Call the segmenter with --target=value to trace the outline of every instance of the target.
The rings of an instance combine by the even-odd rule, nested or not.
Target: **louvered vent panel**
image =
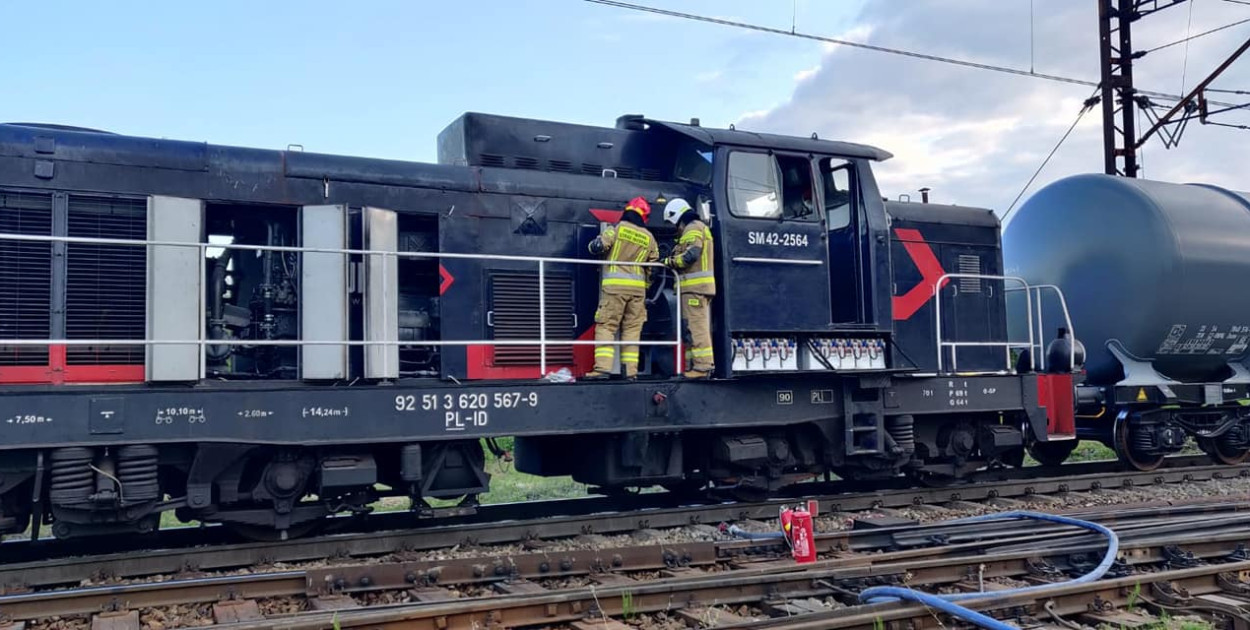
[[[0,239],[0,339],[51,339],[50,328],[51,280],[52,243],[22,242]],[[0,191],[0,232],[49,236],[52,230],[52,198],[50,194],[25,193]],[[0,366],[46,366],[49,362],[47,346],[4,346],[0,343]]]
[[[586,163],[582,163],[582,173],[587,175],[602,176],[604,168],[601,164]]]
[[[500,272],[490,276],[490,291],[494,339],[539,339],[538,276],[536,272]],[[574,339],[573,284],[571,277],[548,273],[545,281],[546,301],[546,328],[548,340],[570,340]],[[539,346],[496,346],[494,350],[494,365],[501,366],[526,365],[539,365],[540,350]],[[571,365],[573,361],[573,346],[547,345],[547,364]]]
[[[68,339],[142,339],[145,335],[146,250],[140,246],[70,243],[67,247],[67,283],[66,330]],[[70,195],[68,205],[68,236],[137,240],[146,238],[146,200]],[[145,359],[142,346],[68,346],[66,362],[70,365],[142,365]]]
[[[963,254],[958,256],[959,273],[968,274],[982,274],[979,256]],[[959,288],[961,292],[981,293],[981,279],[975,278],[959,278]]]
[[[506,164],[503,156],[494,154],[481,154],[480,159],[481,165],[485,167],[502,167]]]
[[[634,168],[625,166],[616,166],[614,168],[618,178],[627,179],[638,179],[638,173]]]
[[[548,167],[550,171],[557,172],[571,173],[573,169],[571,162],[562,160],[548,160]]]
[[[519,169],[536,170],[539,168],[539,163],[537,159],[532,157],[518,156],[513,157],[514,167]]]

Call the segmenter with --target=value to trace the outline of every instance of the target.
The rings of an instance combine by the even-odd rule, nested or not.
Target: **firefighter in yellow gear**
[[[598,307],[595,316],[595,342],[614,341],[619,329],[622,342],[638,342],[647,317],[645,299],[651,268],[636,264],[643,262],[657,262],[659,258],[657,243],[646,226],[650,211],[649,203],[643,197],[636,197],[629,202],[619,224],[605,228],[589,245],[590,252],[597,256],[605,256],[612,264],[604,265]],[[606,379],[610,376],[617,350],[614,345],[595,345],[595,367],[582,378],[590,380]],[[621,345],[619,354],[626,378],[632,380],[637,378],[639,358],[639,345]]]
[[[676,246],[662,264],[679,272],[679,281],[682,319],[688,326],[692,341],[689,351],[691,362],[691,368],[683,373],[685,377],[693,379],[708,378],[714,370],[714,356],[711,335],[711,302],[716,293],[713,260],[713,239],[709,228],[685,200],[679,198],[669,201],[664,210],[664,220],[679,227],[680,235]]]

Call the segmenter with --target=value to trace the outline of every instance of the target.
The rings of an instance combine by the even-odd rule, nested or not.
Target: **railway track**
[[[599,497],[483,507],[475,514],[414,528],[411,513],[381,514],[364,530],[361,523],[344,522],[340,533],[272,543],[232,543],[221,528],[180,528],[164,532],[164,538],[133,537],[119,544],[110,539],[107,553],[100,553],[97,540],[8,541],[0,545],[0,589],[70,585],[103,578],[132,579],[155,575],[227,570],[284,563],[381,556],[399,551],[413,552],[522,543],[526,541],[566,539],[578,536],[624,534],[637,531],[775,518],[778,508],[797,497],[819,500],[822,513],[852,513],[872,510],[989,502],[1002,505],[1071,493],[1250,477],[1250,466],[1211,465],[1204,456],[1171,457],[1164,467],[1148,472],[1119,470],[1117,461],[1102,461],[1064,466],[1064,476],[1035,476],[1042,468],[1007,469],[980,473],[966,483],[938,488],[908,488],[891,481],[864,492],[864,484],[814,484],[800,488],[811,493],[755,503],[684,503],[667,494],[640,495],[623,500]]]
[[[150,626],[155,610],[177,605],[210,617],[180,620],[194,626],[206,621],[233,628],[395,627],[448,629],[453,628],[551,626],[615,628],[610,619],[647,615],[675,616],[697,626],[711,618],[761,627],[865,627],[863,615],[839,602],[867,586],[904,584],[917,589],[984,590],[986,582],[1062,580],[1066,572],[1083,573],[1105,548],[1105,541],[1074,528],[1027,521],[1006,521],[991,523],[943,523],[834,533],[817,537],[820,560],[807,566],[792,563],[779,543],[739,540],[599,549],[582,552],[541,549],[504,559],[469,558],[336,566],[232,576],[179,578],[157,583],[69,589],[0,597],[0,613],[13,622],[90,615],[91,627],[117,630]],[[1153,509],[1102,508],[1076,515],[1114,527],[1120,536],[1122,563],[1114,569],[1117,575],[1145,575],[1144,570],[1192,569],[1210,561],[1250,569],[1250,501]],[[737,614],[745,608],[763,620]]]
[[[494,604],[523,596],[546,597],[554,586],[558,601],[570,601],[578,587],[599,594],[618,591],[650,597],[653,581],[675,587],[681,579],[712,579],[708,571],[735,573],[743,569],[794,572],[795,566],[775,543],[732,540],[649,540],[647,533],[666,528],[700,528],[705,535],[715,531],[708,523],[774,518],[782,500],[751,504],[706,504],[518,520],[504,523],[456,523],[415,530],[352,532],[280,543],[231,544],[75,557],[58,557],[0,564],[0,580],[10,594],[0,596],[0,622],[33,623],[51,616],[88,619],[109,629],[169,627],[166,623],[149,624],[140,613],[185,606],[199,621],[264,623],[293,614],[316,626],[318,610],[367,608],[365,624],[384,623],[369,615],[390,615],[392,606],[464,606],[460,598],[489,595]],[[1011,470],[984,474],[974,484],[943,488],[884,489],[869,493],[820,495],[823,511],[853,512],[894,508],[963,506],[980,499],[1006,507],[1057,495],[1250,476],[1250,467],[1199,465],[1197,458],[1178,458],[1167,467],[1147,473],[1109,470],[1109,462],[1090,463],[1080,474],[1056,478],[1016,478]],[[991,542],[1009,553],[1029,555],[1048,541],[1098,546],[1099,540],[1039,524],[918,525],[868,519],[854,522],[859,529],[827,533],[818,538],[823,559],[843,569],[863,564],[865,554],[876,553],[870,563],[935,561],[954,554],[983,554]],[[1165,540],[1201,535],[1221,543],[1250,543],[1250,504],[1217,502],[1204,505],[1085,511],[1126,532],[1150,533]],[[699,602],[725,588],[754,592],[762,584],[775,595],[789,585],[822,578],[779,579],[778,583],[700,582],[688,596]],[[741,602],[766,615],[782,610],[744,595]],[[638,540],[624,545],[606,539],[607,534],[633,533]],[[832,597],[821,588],[791,594],[802,599]],[[791,617],[829,611],[786,609]],[[582,501],[560,501],[547,506],[582,507]],[[431,559],[429,551],[461,548]],[[282,564],[313,563],[285,571]],[[626,612],[652,615],[645,607]],[[463,611],[454,613],[468,620],[474,613]],[[581,603],[569,611],[591,611]],[[566,544],[597,539],[590,545]]]

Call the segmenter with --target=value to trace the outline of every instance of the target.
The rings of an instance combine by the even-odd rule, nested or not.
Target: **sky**
[[[877,168],[884,193],[894,197],[931,186],[935,201],[989,207],[1003,213],[1075,117],[1090,89],[981,71],[569,0],[370,1],[354,3],[320,1],[179,3],[132,1],[109,3],[8,3],[0,69],[0,120],[70,124],[128,134],[277,149],[296,143],[308,151],[433,162],[437,133],[466,110],[609,126],[625,112],[681,122],[697,116],[702,123],[876,144],[897,156]],[[648,0],[653,6],[884,45],[1090,79],[1098,77],[1097,30],[1093,0],[1031,0],[1015,0]],[[1193,127],[1176,150],[1165,151],[1155,142],[1144,151],[1145,177],[1178,181],[1204,181],[1246,190],[1247,131]],[[1173,93],[1190,86],[1250,34],[1249,24],[1149,55],[1138,63],[1138,86]],[[1138,22],[1134,37],[1144,48],[1250,16],[1250,6],[1222,0],[1194,0]],[[1032,188],[1067,174],[1102,171],[1100,110],[1088,113]],[[1250,56],[1217,85],[1250,90]]]

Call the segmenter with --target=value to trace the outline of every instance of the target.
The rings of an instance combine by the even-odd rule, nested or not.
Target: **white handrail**
[[[1071,319],[1066,300],[1061,289],[1057,285],[1051,284],[1030,285],[1036,292],[1038,303],[1038,324],[1039,335],[1037,353],[1041,357],[1040,369],[1045,370],[1045,353],[1041,347],[1041,342],[1044,337],[1045,327],[1042,320],[1041,302],[1043,289],[1048,289],[1054,292],[1058,299],[1070,341],[1069,346],[1069,369],[1076,370],[1076,361],[1075,363],[1077,337]]]
[[[202,325],[200,338],[192,340],[114,339],[0,339],[0,346],[112,346],[199,345],[202,377],[205,366],[207,346],[294,346],[317,345],[346,346],[459,346],[482,345],[505,346],[540,346],[540,373],[546,375],[546,353],[548,345],[567,346],[669,346],[677,348],[677,368],[680,372],[683,365],[681,331],[681,297],[680,282],[675,282],[675,337],[674,341],[562,340],[547,340],[546,335],[546,315],[545,276],[548,263],[605,266],[622,263],[608,260],[492,254],[474,254],[443,252],[407,252],[365,249],[261,245],[220,243],[35,235],[0,232],[0,240],[55,243],[72,243],[140,247],[185,247],[199,249],[204,255],[208,248],[279,252],[377,255],[401,258],[419,258],[532,262],[538,265],[539,339],[448,340],[396,341],[382,340],[264,340],[208,339]],[[639,267],[665,268],[660,262],[628,262]]]
[[[963,273],[946,273],[939,277],[933,285],[933,291],[935,302],[935,340],[937,356],[937,372],[943,374],[945,348],[952,348],[952,371],[957,371],[958,347],[1003,347],[1005,355],[1006,370],[1011,371],[1011,349],[1017,347],[1029,347],[1031,352],[1033,345],[1034,333],[1032,315],[1032,296],[1028,290],[1030,285],[1022,278],[1015,276]],[[983,280],[995,280],[1019,283],[1026,292],[1027,304],[1029,341],[1027,345],[1020,342],[1007,341],[1003,342],[969,342],[943,341],[941,310],[941,290],[948,279],[965,278]]]
[[[411,252],[363,249],[257,245],[230,243],[217,243],[100,238],[96,237],[71,237],[6,233],[0,231],[0,240],[57,243],[74,243],[108,245],[156,247],[178,247],[235,249],[247,251],[268,251],[302,253],[367,254],[402,257],[425,258],[478,259],[530,262],[544,261],[550,263],[606,265],[621,264],[620,261],[494,254],[471,254],[447,252]],[[665,267],[661,262],[629,262],[625,264],[647,267]]]
[[[1014,348],[1027,348],[1035,357],[1032,361],[1039,371],[1044,371],[1046,358],[1042,343],[1045,338],[1042,304],[1042,290],[1051,290],[1057,296],[1069,336],[1069,365],[1071,370],[1076,370],[1076,336],[1063,292],[1056,284],[1029,285],[1022,277],[981,274],[949,273],[939,277],[934,285],[935,307],[935,336],[938,358],[937,371],[942,374],[944,366],[944,352],[946,348],[952,348],[952,371],[957,371],[957,348],[962,347],[1003,347],[1006,358],[1006,370],[1013,371],[1010,352]],[[1004,342],[968,342],[946,341],[942,340],[941,315],[941,289],[946,280],[951,278],[969,278],[1018,283],[1019,287],[1005,288],[1004,293],[1023,291],[1026,299],[1026,315],[1029,338],[1027,342],[1013,342],[1009,339]],[[1036,304],[1036,323],[1034,320]]]

